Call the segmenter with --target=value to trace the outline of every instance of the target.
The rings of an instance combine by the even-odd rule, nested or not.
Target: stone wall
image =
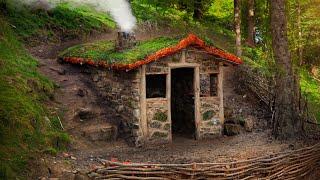
[[[95,70],[92,74],[93,83],[103,99],[105,100],[109,110],[113,110],[120,117],[121,125],[123,128],[125,135],[127,136],[126,139],[138,145],[140,141],[142,134],[139,121],[140,121],[140,74],[138,70],[134,71],[126,72],[119,71],[99,70]]]
[[[215,97],[201,97],[200,100],[201,108],[200,106],[201,122],[199,125],[199,136],[204,139],[207,138],[212,138],[221,135],[222,127],[222,121],[220,118],[219,109],[220,111],[219,103],[219,99]]]
[[[166,142],[170,140],[171,126],[168,116],[168,103],[166,98],[156,98],[152,99],[148,99],[147,102],[147,112],[148,132],[148,138],[150,141],[157,142]]]

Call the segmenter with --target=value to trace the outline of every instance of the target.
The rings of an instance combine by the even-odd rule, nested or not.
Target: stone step
[[[118,130],[116,126],[108,123],[102,123],[100,124],[90,125],[83,128],[82,131],[82,135],[87,138],[91,141],[112,141],[117,139],[118,134]]]

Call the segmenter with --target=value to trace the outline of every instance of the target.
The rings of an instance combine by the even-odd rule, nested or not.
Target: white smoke
[[[135,27],[136,23],[136,19],[133,14],[131,10],[130,4],[125,0],[17,0],[18,2],[29,5],[32,7],[41,8],[47,10],[51,9],[55,7],[60,3],[68,2],[69,3],[74,6],[87,5],[99,11],[111,14],[113,18],[117,23],[121,30],[121,31],[128,32],[126,33],[132,32]]]

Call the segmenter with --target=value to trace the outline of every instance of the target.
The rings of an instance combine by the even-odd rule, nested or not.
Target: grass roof
[[[108,63],[130,64],[143,59],[147,56],[156,52],[164,48],[174,46],[181,40],[178,38],[159,37],[151,40],[141,41],[137,42],[137,45],[130,49],[125,50],[121,52],[115,50],[115,41],[100,41],[93,43],[82,44],[69,48],[61,53],[59,57],[73,57],[90,59],[96,62],[99,61],[104,61]]]

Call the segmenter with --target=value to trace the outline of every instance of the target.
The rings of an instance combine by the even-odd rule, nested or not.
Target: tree
[[[254,17],[255,12],[254,7],[254,2],[256,1],[252,0],[248,0],[247,3],[248,1],[248,7],[247,22],[248,26],[247,33],[248,31],[247,38],[247,42],[249,46],[255,46],[255,15]]]
[[[297,110],[296,109],[296,100],[297,84],[294,77],[293,66],[290,55],[288,43],[287,30],[286,7],[286,0],[271,0],[271,23],[272,45],[275,61],[277,67],[276,78],[276,86],[275,92],[276,96],[275,101],[275,115],[273,125],[273,132],[276,137],[282,139],[290,138],[294,137],[298,135],[302,132],[302,124]]]
[[[236,41],[236,55],[240,57],[242,53],[241,46],[241,20],[240,11],[241,13],[240,6],[240,2],[241,4],[240,0],[234,0],[234,21],[235,25]]]

